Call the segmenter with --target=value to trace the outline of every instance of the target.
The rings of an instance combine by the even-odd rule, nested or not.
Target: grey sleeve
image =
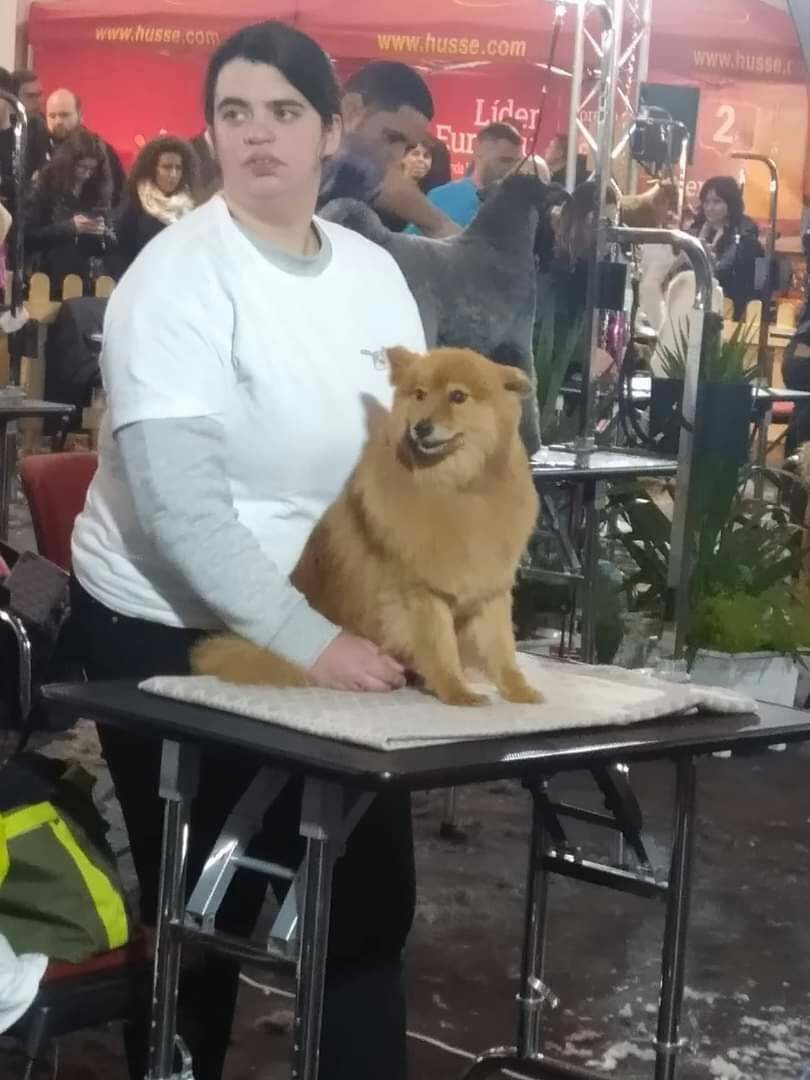
[[[227,478],[223,432],[217,420],[207,417],[184,419],[158,419],[135,422],[118,430],[115,435],[138,519],[161,555],[229,629],[263,647],[271,648],[290,660],[309,668],[341,630],[314,610],[262,550],[254,535],[238,519]]]

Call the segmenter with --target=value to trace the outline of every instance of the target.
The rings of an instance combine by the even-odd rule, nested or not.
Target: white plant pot
[[[793,659],[776,653],[764,652],[731,654],[709,650],[699,650],[690,672],[692,681],[698,685],[716,686],[731,689],[756,700],[793,707],[795,701],[800,668]]]

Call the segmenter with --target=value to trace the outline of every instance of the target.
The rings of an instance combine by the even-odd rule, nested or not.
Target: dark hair
[[[0,90],[15,94],[16,92],[13,81],[13,77],[7,69],[0,67]]]
[[[17,68],[11,75],[15,94],[19,95],[20,89],[26,84],[38,81],[38,76],[33,70],[26,68]]]
[[[705,215],[703,211],[703,203],[707,195],[713,191],[728,207],[728,216],[729,224],[733,227],[739,226],[745,213],[743,196],[737,181],[731,176],[719,176],[707,180],[702,187],[699,196],[700,207],[695,220],[695,228],[699,231],[705,222]]]
[[[410,107],[431,121],[434,116],[434,101],[425,80],[411,67],[403,63],[386,61],[376,61],[362,67],[347,80],[345,87],[346,93],[356,93],[362,98],[364,105],[373,109],[395,112],[404,107]]]
[[[161,155],[165,153],[177,154],[181,158],[182,166],[182,177],[178,190],[186,189],[196,202],[199,197],[199,177],[198,158],[191,145],[185,140],[172,136],[162,136],[147,143],[141,150],[132,166],[127,181],[127,189],[130,201],[136,206],[141,205],[137,187],[145,180],[155,182],[157,166]]]
[[[449,151],[445,143],[441,140],[432,136],[427,136],[423,141],[430,151],[432,160],[430,168],[427,174],[419,183],[421,189],[425,194],[437,187],[445,185],[451,181],[452,177],[451,161]]]
[[[39,190],[43,199],[53,204],[60,202],[71,192],[75,179],[76,164],[81,160],[91,158],[98,162],[96,172],[83,186],[80,197],[81,207],[87,211],[110,207],[112,195],[112,181],[109,161],[105,145],[99,137],[83,127],[78,127],[68,134],[58,146],[51,160],[43,169],[39,178]]]
[[[240,59],[277,68],[292,86],[302,94],[318,113],[325,125],[331,125],[334,117],[340,113],[341,93],[331,62],[321,48],[313,39],[293,28],[277,21],[268,21],[243,28],[224,41],[214,53],[209,61],[204,84],[204,115],[209,126],[213,121],[216,85],[221,71],[229,62]]]
[[[522,147],[523,143],[523,139],[519,132],[511,125],[499,122],[493,122],[486,126],[479,132],[477,137],[480,142],[482,140],[491,142],[504,140],[517,147]]]
[[[594,213],[597,195],[596,183],[589,179],[576,187],[570,198],[564,204],[560,212],[556,228],[555,247],[555,255],[561,265],[571,268],[579,261],[587,257],[594,240],[594,227],[588,222],[589,215]],[[606,197],[606,205],[616,205],[616,194],[612,187],[608,186]]]

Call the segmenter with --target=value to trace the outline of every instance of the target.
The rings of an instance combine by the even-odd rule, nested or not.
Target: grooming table
[[[581,657],[589,663],[595,659],[594,587],[598,554],[599,513],[606,501],[606,485],[611,481],[675,476],[678,468],[678,461],[645,451],[605,448],[579,455],[572,449],[560,446],[543,447],[531,459],[532,473],[542,506],[542,520],[546,522],[559,547],[566,568],[561,571],[535,565],[521,568],[520,575],[524,580],[567,584],[578,587],[582,619]],[[562,520],[548,489],[548,484],[564,484],[573,489],[567,522]],[[573,639],[573,621],[568,636]]]
[[[701,699],[721,709],[741,708],[722,690],[703,697],[697,688],[657,682],[624,672],[605,689],[606,671],[521,657],[528,675],[549,691],[549,707],[493,705],[477,709],[451,709],[411,688],[386,695],[225,687],[215,679],[152,679],[152,688],[207,701],[204,705],[154,695],[129,682],[52,686],[42,692],[48,705],[61,713],[158,735],[163,741],[161,795],[166,802],[149,1080],[189,1080],[188,1062],[175,1035],[175,999],[182,943],[191,940],[246,959],[298,961],[292,1076],[296,1080],[316,1080],[333,866],[349,833],[378,791],[396,785],[416,791],[504,779],[521,780],[531,793],[533,810],[516,1046],[487,1052],[467,1073],[468,1080],[496,1074],[505,1067],[545,1080],[598,1080],[601,1074],[547,1057],[542,1050],[541,1011],[550,994],[542,979],[548,874],[559,873],[666,901],[655,1080],[672,1080],[676,1076],[695,828],[696,758],[717,751],[758,752],[771,745],[810,740],[810,714],[764,705],[760,716],[742,712],[682,714],[639,723],[640,717],[666,709],[684,709]],[[640,874],[582,860],[575,852],[555,850],[546,785],[554,774],[640,760],[672,760],[677,772],[674,840],[668,885],[643,868]],[[218,745],[248,750],[262,769],[231,815],[189,900],[185,902],[186,846],[200,747]],[[281,947],[262,949],[218,933],[213,920],[229,882],[239,866],[293,880],[271,935]],[[244,852],[265,810],[291,774],[305,780],[300,831],[307,841],[303,864],[293,872],[248,858]],[[558,722],[563,701],[574,730],[535,730]],[[596,716],[593,704],[604,692],[613,698],[609,713]],[[594,727],[608,716],[619,717],[624,726]],[[508,734],[510,712],[516,726],[523,734]],[[498,735],[480,738],[488,723]],[[227,711],[212,704],[229,702]]]

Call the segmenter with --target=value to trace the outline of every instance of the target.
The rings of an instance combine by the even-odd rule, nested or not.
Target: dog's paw
[[[436,694],[443,703],[454,706],[481,706],[489,703],[489,698],[485,695],[476,693],[463,686],[459,686]]]
[[[518,704],[542,704],[545,700],[543,694],[528,683],[521,673],[515,672],[513,676],[507,678],[499,688],[502,697],[508,702]]]

